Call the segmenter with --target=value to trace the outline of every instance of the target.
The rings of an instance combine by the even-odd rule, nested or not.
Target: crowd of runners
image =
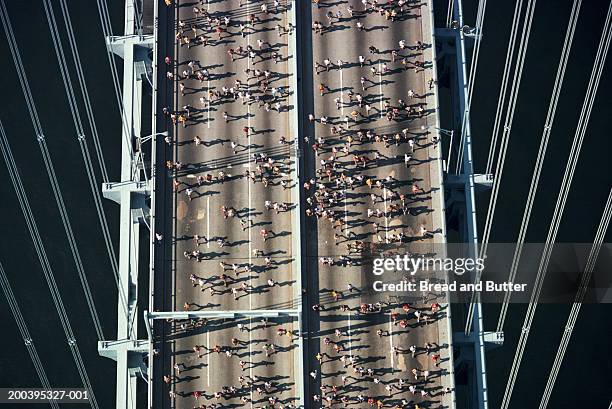
[[[294,138],[287,129],[291,92],[288,77],[288,44],[295,29],[286,16],[290,6],[286,1],[214,0],[188,3],[166,0],[167,13],[175,17],[175,46],[163,60],[165,81],[175,92],[161,111],[174,131],[164,139],[172,157],[165,165],[177,206],[175,242],[179,245],[176,280],[179,294],[174,309],[183,311],[250,310],[261,304],[293,300],[290,244],[285,243],[295,205],[291,192],[295,185],[294,160],[289,153]],[[294,408],[298,402],[293,365],[299,334],[293,318],[219,317],[208,316],[185,320],[169,320],[172,334],[181,338],[172,345],[172,357],[163,375],[165,392],[175,407],[217,409],[247,405],[260,408]],[[200,223],[197,213],[206,211],[205,223]]]
[[[432,66],[423,53],[430,48],[418,35],[408,42],[412,26],[420,30],[425,3],[410,1],[339,1],[314,1],[312,16],[314,109],[307,117],[312,133],[302,141],[312,156],[315,172],[303,182],[305,216],[316,224],[318,237],[318,297],[308,305],[316,317],[310,320],[311,327],[316,327],[319,335],[309,344],[314,356],[310,360],[310,398],[313,405],[328,407],[439,408],[450,387],[442,385],[441,378],[447,373],[442,364],[448,360],[446,347],[439,344],[437,323],[446,313],[433,294],[423,294],[422,298],[409,303],[385,294],[372,294],[370,255],[397,251],[406,253],[409,243],[431,241],[437,231],[432,228],[432,190],[429,179],[430,149],[436,149],[439,141],[428,130],[426,120],[433,107],[427,105],[427,97],[435,85],[433,78],[425,75]],[[344,49],[335,48],[331,45],[346,44]]]
[[[176,199],[189,209],[202,206],[201,198],[224,192],[249,191],[249,207],[238,206],[231,200],[209,211],[222,231],[194,232],[191,227],[175,233],[183,245],[184,266],[176,277],[189,292],[180,308],[189,311],[208,309],[237,309],[263,294],[282,299],[281,289],[293,283],[275,276],[281,263],[275,255],[282,252],[277,226],[295,207],[290,194],[297,180],[288,146],[298,143],[314,168],[306,171],[299,183],[302,210],[307,226],[317,225],[318,256],[302,255],[309,275],[318,275],[319,288],[303,287],[308,322],[321,321],[303,335],[293,323],[272,320],[204,318],[172,321],[176,332],[187,336],[224,329],[226,336],[217,343],[194,343],[189,351],[176,354],[163,380],[176,407],[225,408],[247,405],[259,408],[295,408],[299,400],[294,378],[302,374],[274,371],[274,365],[293,361],[298,337],[307,337],[309,356],[304,361],[305,407],[435,408],[448,391],[439,381],[447,371],[440,365],[448,360],[447,346],[438,344],[437,321],[445,316],[446,307],[424,295],[422,302],[365,301],[372,287],[359,277],[367,255],[381,246],[429,240],[435,235],[430,218],[432,188],[427,177],[420,177],[431,161],[428,151],[439,143],[423,123],[433,109],[426,101],[436,82],[424,79],[432,64],[423,57],[432,44],[396,38],[392,47],[378,45],[377,40],[385,36],[385,29],[400,34],[409,25],[420,25],[424,3],[406,0],[312,0],[314,111],[306,114],[304,134],[298,136],[278,129],[295,108],[290,101],[295,92],[285,80],[290,72],[288,44],[296,29],[285,17],[294,5],[286,0],[204,0],[187,4],[165,0],[168,9],[179,8],[175,36],[177,55],[165,57],[166,80],[176,88],[178,104],[170,102],[162,111],[176,131],[165,140],[170,150],[204,151],[204,162],[181,162],[182,154],[165,163]],[[215,377],[214,384],[227,380],[227,385],[202,388],[194,369],[213,355],[223,368],[210,368],[235,377]],[[328,55],[316,51],[330,36],[359,36],[359,46],[347,54],[327,47]],[[271,119],[275,129],[261,130],[254,125],[257,118]],[[229,157],[215,157],[211,147],[229,146]],[[275,192],[250,199],[254,188]],[[209,132],[211,124],[229,132],[222,136]],[[231,225],[250,235],[230,236]],[[265,377],[254,374],[262,367],[272,367]],[[204,59],[192,58],[196,50],[203,50]],[[238,250],[242,257],[222,256]],[[226,73],[217,67],[230,67]]]

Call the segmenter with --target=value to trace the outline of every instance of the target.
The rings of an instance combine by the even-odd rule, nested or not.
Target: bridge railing
[[[154,300],[155,248],[156,234],[157,229],[156,218],[156,184],[157,170],[156,166],[157,160],[157,139],[158,135],[157,122],[157,103],[158,81],[158,65],[159,11],[158,6],[160,1],[153,1],[153,42],[152,71],[153,71],[151,84],[152,88],[152,127],[151,154],[150,209],[149,268],[149,311],[154,311]],[[154,345],[150,328],[147,321],[149,344],[149,353],[147,377],[147,400],[149,409],[153,408],[153,383],[154,364],[153,353]]]

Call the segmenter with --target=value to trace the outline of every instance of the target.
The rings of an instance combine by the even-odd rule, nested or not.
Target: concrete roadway
[[[411,7],[406,17],[392,23],[376,12],[357,12],[350,19],[346,9],[350,3],[356,11],[364,10],[361,1],[320,1],[320,7],[312,6],[312,20],[328,25],[327,12],[341,11],[343,18],[321,34],[312,33],[313,51],[313,64],[329,58],[335,66],[338,59],[345,63],[342,69],[335,67],[328,72],[313,73],[314,114],[317,119],[324,115],[330,119],[330,124],[313,123],[309,134],[326,139],[326,147],[315,159],[316,169],[321,169],[320,159],[329,159],[331,145],[342,146],[330,131],[331,125],[342,126],[342,118],[355,109],[365,114],[355,103],[349,106],[348,90],[359,93],[374,107],[368,120],[359,119],[359,124],[351,123],[351,130],[364,129],[393,134],[407,127],[415,132],[417,141],[413,153],[406,142],[397,147],[393,143],[388,149],[381,143],[354,143],[347,158],[341,152],[338,157],[354,175],[359,174],[378,180],[391,176],[394,180],[392,189],[409,197],[408,202],[411,212],[401,217],[366,218],[367,209],[387,211],[392,203],[399,204],[399,200],[389,201],[387,192],[365,186],[347,191],[347,199],[334,208],[348,226],[342,233],[350,238],[341,239],[335,246],[334,233],[340,232],[327,221],[320,218],[314,231],[318,230],[317,257],[337,257],[348,254],[346,245],[356,239],[371,243],[379,243],[372,222],[378,223],[378,233],[383,241],[391,234],[402,232],[420,245],[431,243],[431,238],[420,238],[421,226],[432,230],[430,173],[436,162],[430,162],[429,150],[430,138],[420,130],[426,118],[399,122],[389,121],[379,113],[385,101],[396,107],[400,98],[410,105],[425,103],[425,98],[409,98],[408,91],[412,90],[420,97],[428,92],[428,72],[421,69],[404,71],[399,61],[391,62],[391,50],[399,49],[398,42],[403,39],[411,47],[419,40],[431,44],[431,38],[423,39],[420,16],[430,11],[424,6]],[[440,371],[422,348],[426,342],[439,346],[438,326],[418,324],[412,312],[404,314],[398,299],[387,294],[370,294],[374,278],[370,265],[348,267],[323,265],[311,256],[310,267],[318,273],[312,274],[307,287],[318,288],[318,292],[309,291],[309,306],[320,302],[326,309],[318,314],[310,310],[309,368],[320,368],[314,356],[319,351],[325,355],[320,369],[321,377],[311,384],[310,394],[319,393],[320,385],[342,385],[341,375],[349,376],[346,388],[339,391],[338,396],[347,395],[354,403],[357,394],[383,400],[388,408],[404,399],[414,402],[428,401],[425,407],[437,407],[441,400]],[[390,396],[384,386],[397,383],[399,378],[414,384],[412,368],[431,371],[430,380],[416,384],[419,390],[426,388],[431,395],[423,399],[408,392],[407,384],[401,391],[394,387]],[[361,357],[357,365],[374,369],[374,377],[382,380],[378,385],[370,377],[361,378],[339,361],[340,355]],[[392,303],[383,314],[356,315],[360,303],[374,303],[378,301]],[[366,155],[372,160],[376,151],[382,155],[376,167],[373,162],[364,170],[354,168],[352,154]],[[410,325],[406,330],[392,323],[390,312],[399,312],[399,319],[408,318]],[[399,53],[412,61],[422,61],[422,51],[408,49]],[[342,345],[343,351],[337,354],[331,346],[322,343],[325,336]],[[379,72],[384,62],[389,65],[390,73],[373,75],[370,68],[375,66]],[[331,297],[331,290],[341,291],[344,297],[336,302]],[[417,184],[423,191],[411,198],[412,183]],[[412,344],[420,349],[415,359],[407,351]],[[322,98],[318,90],[321,82],[330,90]],[[413,156],[408,169],[404,165],[404,152]],[[362,69],[358,62],[359,54],[369,60]],[[357,20],[364,23],[366,31],[359,31],[355,28]],[[359,81],[363,75],[368,79],[364,92]],[[346,288],[349,283],[361,290],[350,293]],[[418,303],[414,307],[426,311],[430,305]],[[344,303],[352,309],[342,313],[338,307]],[[339,110],[333,100],[339,97],[343,105]],[[416,244],[404,244],[401,248],[414,250]],[[371,54],[367,48],[374,45],[380,52]],[[393,354],[393,346],[399,347],[405,353]],[[336,329],[343,331],[339,339],[333,334]],[[374,204],[370,197],[371,193],[378,195]],[[379,329],[384,331],[382,337],[376,334]],[[434,348],[444,357],[445,351]],[[317,181],[327,182],[327,177]]]
[[[216,98],[208,109],[199,100],[208,96],[208,90],[221,91],[222,86],[235,87],[235,79],[249,85],[253,95],[262,95],[252,72],[247,78],[246,69],[271,71],[270,87],[289,86],[288,35],[277,32],[276,25],[287,26],[287,12],[262,14],[259,1],[234,0],[212,1],[200,7],[214,17],[231,17],[230,26],[219,41],[213,28],[205,31],[210,44],[203,46],[190,29],[195,24],[198,37],[205,32],[204,18],[193,15],[195,3],[179,2],[177,20],[185,22],[185,31],[191,39],[191,47],[177,45],[176,60],[180,63],[174,74],[185,87],[184,95],[177,95],[176,106],[178,110],[187,105],[192,107],[186,127],[176,126],[175,160],[183,165],[176,173],[179,184],[175,198],[174,309],[182,310],[186,302],[190,310],[241,310],[293,308],[293,278],[292,267],[291,213],[296,200],[291,193],[293,161],[289,154],[291,146],[278,143],[282,135],[291,143],[289,123],[290,98],[281,98],[282,110],[268,112],[257,102],[243,104],[240,99],[231,103],[229,98]],[[205,327],[186,332],[178,328],[174,341],[174,362],[187,367],[174,382],[174,389],[178,396],[204,390],[208,396],[226,386],[237,386],[240,374],[261,377],[255,388],[267,379],[278,383],[269,394],[259,395],[251,389],[247,394],[258,408],[270,395],[287,404],[295,399],[293,364],[296,351],[295,339],[277,336],[278,327],[293,331],[293,323],[275,320],[265,330],[259,321],[248,319],[240,322],[255,330],[239,333],[236,321],[211,321]],[[279,168],[279,174],[268,176],[269,186],[265,187],[259,178],[255,184],[244,176],[247,170],[255,172],[257,166],[251,155],[265,152]],[[206,353],[199,359],[192,350],[195,345],[228,347],[233,336],[241,340],[236,355],[229,358],[223,353]],[[194,78],[182,79],[182,73],[193,59],[197,69],[209,69],[210,78],[203,81]],[[253,46],[258,55],[253,59],[237,56],[233,63],[226,50],[239,47]],[[259,19],[243,39],[238,24],[246,23],[250,14],[255,14]],[[265,210],[265,200],[288,205],[288,211]],[[193,408],[194,399],[176,397],[175,407]],[[265,343],[273,343],[279,352],[266,359],[262,348]],[[198,186],[196,177],[211,174],[215,181]],[[229,408],[241,404],[237,397],[218,401]],[[222,205],[236,210],[236,217],[223,218]],[[200,251],[200,261],[184,258],[183,252]],[[204,285],[193,285],[189,278],[191,273],[204,280]],[[276,64],[271,58],[271,50],[279,52],[283,59]],[[234,296],[230,288],[238,288],[245,282],[248,288]],[[218,179],[218,171],[226,172],[227,178],[222,184]],[[271,232],[266,241],[259,233],[262,228]],[[240,370],[239,360],[249,361],[244,372]],[[193,188],[192,201],[187,197],[186,188]],[[216,242],[220,237],[228,242],[222,248]],[[267,42],[260,53],[257,39]],[[226,287],[220,275],[224,272],[228,277]],[[235,154],[230,145],[232,141],[238,143]],[[267,256],[273,260],[267,267],[263,259]],[[198,147],[193,140],[197,136],[203,141]],[[249,138],[244,135],[243,127],[249,127]],[[279,284],[269,288],[269,278]],[[287,189],[280,185],[281,179],[288,182]],[[253,250],[261,250],[263,255],[256,257]],[[228,115],[228,123],[223,116],[224,110]],[[200,235],[197,244],[193,235]]]

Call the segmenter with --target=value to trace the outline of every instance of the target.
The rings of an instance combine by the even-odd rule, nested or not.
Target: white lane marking
[[[390,346],[391,364],[391,368],[393,372],[394,366],[394,360],[393,341],[393,326],[392,322],[391,315],[389,315],[389,340]]]
[[[211,100],[209,90],[210,92],[210,81],[211,80],[207,79],[207,94],[208,92],[207,99],[208,97],[207,106],[207,128],[209,128],[211,127],[210,120],[211,102],[213,102]]]
[[[207,212],[206,210],[207,218],[207,224],[206,243],[208,250],[210,247],[210,237],[211,239],[210,232],[210,195],[207,198]],[[211,127],[210,122],[210,116],[212,97],[211,99],[208,93],[210,90],[210,80],[211,79],[207,78],[207,96],[206,94],[207,102],[207,127],[209,128]],[[207,0],[207,12],[210,13],[210,5]],[[210,372],[208,375],[209,381],[208,379],[208,384],[210,387]],[[208,332],[207,335],[208,338]]]
[[[340,66],[339,70],[340,76],[340,103],[342,120],[344,120],[344,114],[343,91],[343,70]],[[348,237],[349,231],[348,216],[347,203],[346,188],[344,188],[344,208],[345,218],[344,216],[345,224],[345,231],[347,235],[347,239]]]
[[[344,112],[343,93],[343,74],[341,66],[339,69],[340,77],[340,102],[341,114],[344,119]]]
[[[249,157],[248,161],[249,175],[252,169],[251,164],[252,153],[251,152],[251,137],[249,136],[251,131],[251,117],[250,104],[247,100],[247,123],[248,129],[247,138]],[[252,265],[252,230],[249,225],[250,215],[247,217],[248,237],[248,251],[249,269]],[[252,202],[250,178],[246,178],[248,197],[248,211],[250,214],[252,207]],[[252,295],[252,291],[249,291],[249,310],[253,310]],[[250,48],[250,33],[247,33],[247,48]],[[246,1],[247,15],[250,15],[249,6],[249,0]],[[247,69],[250,69],[250,55],[247,59]],[[252,279],[249,277],[249,290],[252,288]],[[247,89],[251,89],[247,79]]]
[[[253,377],[252,337],[251,330],[252,318],[249,317],[249,375],[252,380]],[[248,249],[249,269],[252,264],[252,229],[248,227]],[[248,212],[250,212],[252,200],[251,195],[251,187],[250,178],[246,178],[246,182],[248,187]],[[251,145],[249,133],[247,133],[247,138],[249,157],[249,175],[251,171]],[[250,105],[247,101],[247,120],[248,132],[250,132],[251,127]],[[250,391],[250,407],[253,408],[253,385],[251,382]],[[249,309],[252,310],[252,291],[249,291]],[[246,7],[247,15],[250,15],[249,0],[247,0]],[[250,33],[247,33],[247,45],[250,46]],[[250,69],[250,55],[247,59],[247,68]],[[249,286],[252,286],[252,279],[249,277]],[[247,88],[250,89],[249,83],[247,79]]]
[[[345,218],[344,216],[345,226],[346,237],[348,240],[349,236],[349,228],[348,219],[347,200],[347,192],[345,187],[344,190],[344,208]]]
[[[383,101],[384,97],[382,87],[382,66],[380,61],[379,59],[378,66],[379,85],[380,103],[380,115],[382,119],[384,117],[383,110]]]
[[[206,332],[207,345],[206,348],[208,353],[207,354],[207,386],[210,387],[210,333],[208,329]]]
[[[210,203],[210,197],[207,197],[207,237],[206,235],[207,248],[210,248]]]
[[[387,193],[387,188],[385,187],[383,187],[384,211],[385,215],[385,234],[386,242],[388,242],[388,225],[387,206],[387,196],[386,191]]]
[[[207,127],[209,128],[211,127],[210,122],[211,100],[209,92],[210,92],[210,80],[211,79],[207,78],[207,94],[208,92],[207,98],[209,98],[207,104],[208,105],[207,110]],[[207,12],[210,13],[210,4],[208,0],[207,1]]]
[[[352,334],[351,323],[351,314],[350,310],[347,314],[348,322],[348,332],[347,332],[349,343],[349,355],[352,360],[352,337],[351,332]]]
[[[253,365],[252,344],[252,333],[251,335],[252,327],[252,319],[253,318],[249,317],[249,325],[248,329],[249,339],[249,376],[252,381],[253,377]],[[251,383],[250,388],[250,407],[253,408],[253,383]]]

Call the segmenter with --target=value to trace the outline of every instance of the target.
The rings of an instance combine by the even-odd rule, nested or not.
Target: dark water
[[[570,0],[538,0],[498,200],[491,242],[516,242],[552,90],[572,4]],[[583,3],[537,195],[526,240],[539,243],[545,240],[574,135],[609,2],[589,1]],[[592,242],[612,183],[612,167],[609,157],[611,148],[609,123],[612,105],[609,95],[612,91],[612,60],[608,56],[557,239],[558,242]],[[548,408],[607,408],[612,399],[610,346],[612,342],[612,305],[584,305],[577,323]],[[484,173],[488,154],[515,3],[504,1],[488,1],[471,113],[471,125],[476,172]],[[566,322],[570,305],[541,305],[536,315],[511,403],[510,408],[537,408]],[[490,408],[500,407],[525,312],[524,306],[512,305],[506,319],[504,346],[487,353],[487,362]],[[495,330],[499,309],[497,305],[484,305],[485,330]],[[463,0],[465,23],[474,26],[476,20],[477,0]],[[483,229],[490,194],[484,193],[477,197],[479,230]],[[446,19],[442,4],[436,16],[439,26]],[[442,126],[450,128],[454,125],[448,119]],[[605,242],[612,237],[609,230]]]
[[[6,3],[43,128],[96,305],[106,338],[116,338],[116,286],[105,249],[59,70],[56,60],[42,2],[20,1]],[[0,116],[5,128],[59,287],[90,379],[101,408],[113,407],[115,400],[115,366],[113,361],[98,356],[95,332],[51,190],[4,34],[3,29],[0,33],[0,60],[2,64],[0,82],[2,101]],[[52,386],[57,387],[78,387],[82,385],[53,304],[4,163],[0,167],[0,235],[0,259],[7,273]],[[96,2],[89,0],[68,2],[85,76],[97,122],[110,179],[119,179],[121,129],[119,113],[115,99]],[[2,295],[0,313],[2,328],[0,360],[0,387],[39,387],[39,382],[13,319]],[[115,34],[123,31],[124,1],[107,1]],[[109,226],[116,243],[118,239],[118,206],[104,199]],[[65,41],[64,25],[58,2],[54,2],[59,31]],[[67,59],[71,61],[68,45],[64,42]],[[81,110],[84,126],[88,129],[84,110]],[[93,146],[90,140],[91,155],[95,158]],[[78,83],[74,91],[80,99]],[[76,73],[71,71],[72,78],[76,81]]]
[[[59,73],[42,5],[37,2],[6,2],[49,147],[106,336],[112,339],[116,331],[116,289],[102,239]],[[2,109],[0,113],[22,177],[100,407],[113,407],[115,399],[115,363],[97,355],[95,334],[67,244],[3,33],[0,43]],[[572,1],[538,0],[491,242],[513,242],[517,236]],[[74,365],[7,173],[3,163],[0,167],[0,238],[0,256],[53,387],[79,387],[81,382]],[[565,166],[608,4],[600,1],[584,1],[528,236],[528,241],[542,241],[546,235]],[[612,181],[609,129],[611,81],[610,66],[606,65],[557,241],[591,243]],[[584,305],[549,405],[553,408],[587,407],[607,408],[612,396],[610,377],[612,366],[608,348],[612,343],[611,307],[607,305]],[[68,2],[111,180],[118,180],[120,163],[120,124],[95,1]],[[514,6],[513,2],[489,0],[472,109],[472,129],[477,172],[484,172]],[[512,408],[537,408],[569,310],[567,306],[542,305],[538,310],[512,400]],[[38,386],[38,380],[8,308],[0,308],[3,331],[0,358],[0,387]],[[521,306],[511,307],[506,323],[506,345],[487,354],[490,408],[499,407],[525,311]],[[123,1],[108,1],[114,34],[123,31]],[[104,201],[111,230],[117,240],[118,207],[112,202]],[[485,330],[495,329],[498,307],[485,305]],[[464,0],[467,24],[475,23],[477,0]],[[488,194],[479,195],[479,225],[483,226]],[[63,25],[58,8],[55,13],[63,36]],[[436,5],[444,16],[445,1]]]

